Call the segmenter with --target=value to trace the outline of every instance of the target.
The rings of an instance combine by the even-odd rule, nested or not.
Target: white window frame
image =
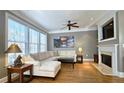
[[[26,32],[27,36],[26,41],[27,43],[25,45],[25,50],[26,48],[25,53],[28,54],[29,54],[29,30],[30,28],[36,30],[38,33],[39,31],[39,40],[38,51],[37,52],[41,51],[40,50],[40,33],[42,33],[46,34],[46,39],[47,37],[47,33],[43,31],[39,28],[32,24],[29,23],[31,22],[26,22],[25,19],[23,19],[20,17],[12,14],[8,12],[6,12],[5,15],[5,49],[9,48],[8,47],[8,20],[9,18],[14,20],[15,21],[19,22],[19,23],[24,25],[27,26],[27,34]],[[8,65],[8,58],[6,55],[5,61],[6,60],[5,62],[7,62],[4,64]],[[46,51],[47,49],[47,38],[46,40]]]
[[[24,41],[11,40],[8,40],[8,33],[7,35],[7,49],[9,46],[8,45],[9,41],[11,44],[11,42],[16,43],[23,43],[25,45],[25,49],[24,54],[26,54],[26,47],[27,41],[24,42]],[[25,24],[22,23],[10,17],[8,17],[7,20],[7,34],[9,30],[8,26],[9,22],[9,19],[16,22],[21,25],[23,25],[28,28]],[[7,58],[7,64],[9,64],[8,59],[8,55]],[[26,30],[27,32],[24,33],[27,34],[28,33],[28,29]],[[15,54],[16,58],[18,54],[15,53],[16,55]],[[26,36],[25,35],[25,40],[27,40]],[[23,50],[22,49],[22,51],[23,51]]]
[[[41,32],[41,33],[38,35],[43,34],[46,36],[46,42],[45,40],[46,44],[42,44],[45,45],[45,51],[42,52],[46,52],[47,50],[47,34]],[[39,51],[41,52],[41,43],[42,45],[41,41],[40,43],[41,39],[39,35],[40,40],[39,38],[40,42],[39,40],[40,47]]]
[[[30,44],[34,44],[37,45],[37,53],[39,51],[39,31],[36,30],[32,28],[29,28],[29,35],[28,33],[29,37],[29,54],[30,52]],[[36,43],[34,43],[30,42],[30,29],[31,29],[37,32],[38,34],[38,42]]]

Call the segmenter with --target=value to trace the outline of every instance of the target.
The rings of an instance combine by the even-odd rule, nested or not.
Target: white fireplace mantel
[[[102,66],[102,69],[106,69],[107,70],[112,72],[108,72],[112,74],[111,75],[117,76],[118,75],[117,64],[117,54],[118,44],[110,44],[108,45],[100,45],[98,46],[99,54],[99,63],[98,64]],[[103,52],[107,52],[111,53],[112,59],[112,68],[109,67],[102,63],[101,59],[101,55]],[[108,73],[104,72],[103,72],[106,76]],[[104,71],[106,70],[102,70],[100,71]]]

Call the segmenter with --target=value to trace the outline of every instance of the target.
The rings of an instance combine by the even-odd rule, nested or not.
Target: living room
[[[1,44],[0,53],[0,82],[11,82],[11,76],[13,65],[18,64],[20,65],[19,60],[21,60],[22,64],[26,63],[27,64],[33,64],[26,70],[30,70],[30,73],[27,73],[28,75],[31,74],[31,83],[56,82],[63,82],[61,83],[71,82],[75,83],[82,82],[88,82],[92,83],[93,82],[97,83],[102,82],[104,83],[109,82],[124,82],[123,55],[123,46],[124,48],[123,41],[123,19],[124,11],[104,10],[49,10],[45,11],[41,10],[0,10],[0,26],[1,30],[0,35],[0,46]],[[107,28],[113,31],[112,33],[104,34]],[[111,61],[110,66],[105,62],[101,62],[105,60]],[[18,80],[16,82],[23,82],[22,75],[21,73],[20,77],[20,81]],[[19,76],[16,74],[12,74],[12,79],[13,79]],[[13,51],[12,46],[19,48]],[[93,61],[95,56],[97,60],[97,63]],[[109,25],[112,27],[106,27]],[[102,30],[104,27],[105,31]],[[80,62],[76,61],[79,59]],[[17,55],[22,55],[20,56]],[[33,69],[32,68],[33,65]]]

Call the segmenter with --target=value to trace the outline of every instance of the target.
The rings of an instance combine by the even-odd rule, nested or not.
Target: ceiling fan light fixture
[[[70,29],[71,31],[71,27],[74,27],[79,28],[79,26],[75,24],[78,24],[76,22],[72,23],[71,22],[69,19],[67,26],[69,31]]]

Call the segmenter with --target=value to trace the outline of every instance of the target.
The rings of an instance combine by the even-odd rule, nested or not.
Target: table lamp
[[[22,52],[18,45],[16,44],[11,44],[7,50],[6,49],[5,53],[21,53]],[[20,59],[14,61],[14,66],[19,65],[17,64],[22,64],[20,60],[21,58],[20,55],[16,58],[20,58]]]
[[[78,49],[80,56],[82,53],[83,49],[80,47]]]

